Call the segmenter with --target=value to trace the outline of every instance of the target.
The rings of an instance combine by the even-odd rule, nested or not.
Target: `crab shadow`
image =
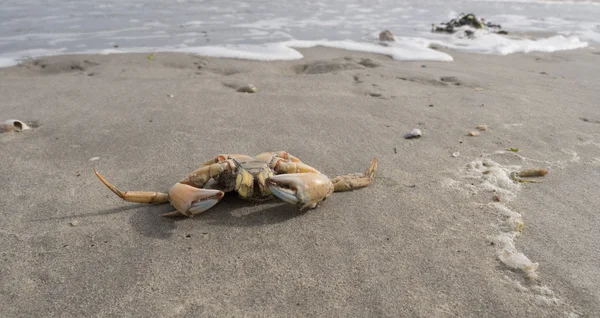
[[[129,222],[133,230],[147,237],[159,239],[168,239],[173,235],[177,227],[177,222],[198,222],[213,226],[236,227],[256,227],[280,223],[302,216],[306,212],[299,212],[295,206],[284,203],[275,199],[261,203],[252,203],[238,198],[236,194],[227,193],[223,199],[214,207],[203,213],[190,218],[182,216],[180,217],[161,217],[160,214],[173,211],[175,209],[168,204],[156,206],[146,206],[136,205],[138,208],[132,215]]]
[[[131,205],[129,206],[124,206],[113,208],[101,210],[93,213],[84,213],[74,214],[63,216],[51,217],[31,219],[32,222],[36,222],[56,220],[60,221],[61,220],[68,220],[76,218],[84,218],[100,216],[105,216],[113,214],[119,214],[127,211],[142,208],[138,205]]]
[[[199,222],[205,223],[218,226],[249,227],[263,226],[285,222],[301,216],[306,212],[299,212],[295,206],[282,202],[276,199],[260,203],[254,203],[243,200],[239,198],[234,194],[228,194],[214,207],[210,210],[193,218]]]

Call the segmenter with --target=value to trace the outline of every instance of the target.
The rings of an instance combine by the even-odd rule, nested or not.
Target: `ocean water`
[[[600,2],[594,1],[463,0],[459,1],[429,0],[379,0],[299,1],[250,0],[240,1],[212,0],[113,0],[105,1],[71,0],[0,0],[0,66],[13,65],[26,58],[70,53],[103,53],[172,51],[195,53],[203,55],[268,60],[303,58],[301,54],[293,48],[320,45],[386,54],[398,60],[431,60],[452,61],[452,56],[429,48],[430,44],[483,54],[506,54],[537,51],[547,52],[580,48],[600,42]],[[476,32],[475,38],[431,32],[431,26],[455,17],[461,12],[474,14],[499,25],[510,34],[503,36],[483,31]],[[378,34],[386,28],[395,34],[397,42],[389,46],[379,45]],[[522,33],[545,35],[533,38]]]

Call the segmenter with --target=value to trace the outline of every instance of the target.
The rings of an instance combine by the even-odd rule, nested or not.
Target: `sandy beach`
[[[101,55],[72,55],[44,58],[0,70],[0,118],[37,122],[40,126],[24,132],[0,134],[0,188],[2,259],[0,270],[0,305],[4,317],[545,317],[600,317],[600,217],[598,213],[600,180],[600,52],[592,47],[570,51],[494,56],[451,52],[454,62],[398,62],[386,56],[318,47],[299,50],[306,58],[294,61],[268,62],[213,58],[173,53]],[[211,210],[193,218],[163,218],[158,215],[173,210],[168,204],[153,206],[124,202],[108,190],[93,174],[94,167],[121,190],[167,191],[169,187],[207,160],[221,153],[254,154],[283,149],[330,176],[363,171],[375,156],[380,163],[374,183],[365,189],[335,194],[315,210],[302,213],[279,200],[254,205],[229,194]],[[540,167],[551,171],[537,183],[520,183],[507,178],[512,170]],[[534,264],[511,266],[502,251],[512,244]],[[248,83],[257,86],[257,94],[238,93],[236,88]],[[420,139],[404,139],[402,135],[416,127],[424,133]],[[468,131],[478,131],[480,136],[467,136]],[[485,131],[476,130],[477,125],[488,125]],[[509,243],[498,238],[513,237]]]

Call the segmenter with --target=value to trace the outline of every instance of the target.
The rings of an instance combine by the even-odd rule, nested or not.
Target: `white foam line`
[[[507,55],[521,52],[525,53],[536,52],[552,52],[577,49],[589,46],[588,42],[581,41],[578,36],[570,36],[558,35],[535,40],[525,39],[509,38],[482,30],[474,30],[475,39],[464,37],[459,32],[450,36],[440,35],[438,40],[430,40],[430,43],[457,50],[474,53],[498,55]]]
[[[285,44],[291,47],[302,48],[321,46],[356,51],[380,54],[389,56],[396,60],[408,61],[413,60],[453,61],[452,56],[442,52],[436,51],[414,43],[399,43],[395,42],[388,45],[390,46],[384,46],[376,44],[351,41],[345,40],[347,41],[293,41],[285,42]]]
[[[270,43],[259,45],[232,45],[210,46],[188,47],[184,45],[165,47],[159,49],[146,47],[90,50],[75,52],[68,54],[108,54],[131,53],[172,52],[190,53],[204,56],[265,61],[286,60],[296,60],[305,57],[294,48],[307,48],[319,46],[363,52],[381,54],[389,56],[396,60],[402,61],[419,60],[452,61],[453,59],[450,55],[427,48],[423,45],[411,43],[394,43],[387,46],[369,43],[350,41],[300,41],[295,40],[282,42]],[[0,57],[0,68],[18,64],[23,57],[32,58],[65,54],[65,49],[47,50],[8,53]]]
[[[126,53],[169,52],[181,52],[214,57],[243,59],[265,61],[302,59],[303,55],[295,49],[302,48],[307,48],[319,46],[386,55],[397,61],[453,61],[452,55],[429,48],[430,44],[435,44],[458,50],[469,52],[504,55],[519,52],[530,52],[535,51],[548,52],[586,47],[589,43],[580,41],[576,36],[567,37],[560,35],[538,40],[520,39],[511,39],[488,33],[484,31],[476,31],[477,40],[461,38],[455,35],[448,37],[439,36],[439,40],[434,40],[416,37],[398,37],[396,42],[389,42],[384,45],[376,43],[342,40],[338,41],[320,40],[313,41],[293,40],[255,45],[246,44],[188,47],[185,43],[175,46],[167,46],[158,48],[146,47],[121,48],[117,50],[108,49],[68,52],[66,48],[58,50],[37,50],[43,53],[38,55],[32,54],[33,50],[0,54],[0,67],[15,65],[21,59],[62,54],[103,54]],[[62,34],[62,39],[74,41],[74,34]],[[145,38],[165,38],[162,34],[146,35]],[[103,35],[115,35],[121,31],[104,31]],[[53,38],[46,34],[35,34],[39,37],[48,37],[52,40],[56,41],[61,39]],[[131,36],[121,36],[115,38],[122,39],[131,38]],[[139,36],[133,36],[133,38],[142,38]]]
[[[502,219],[497,226],[499,233],[489,238],[496,248],[498,260],[509,268],[520,272],[525,280],[531,283],[524,286],[519,282],[514,281],[521,289],[531,291],[536,302],[545,305],[556,305],[561,302],[548,287],[542,285],[537,273],[539,264],[533,262],[525,255],[517,249],[515,242],[523,230],[525,224],[521,214],[508,208],[505,204],[516,198],[521,186],[518,182],[513,181],[510,176],[512,172],[520,170],[521,166],[503,166],[488,158],[478,158],[470,163],[456,175],[458,179],[468,179],[467,183],[451,179],[442,180],[442,186],[465,193],[465,190],[471,194],[484,193],[495,194],[500,202],[479,203],[473,202],[474,205],[485,207],[493,211]]]
[[[329,41],[325,40],[317,41],[304,41],[294,40],[283,42],[273,43],[262,45],[213,46],[207,46],[191,48],[177,49],[174,51],[192,53],[207,56],[246,59],[267,61],[278,60],[293,60],[303,58],[303,55],[293,48],[308,48],[320,46],[362,52],[381,54],[389,56],[396,60],[402,61],[419,60],[450,61],[454,59],[448,54],[430,49],[426,47],[410,43],[400,44],[396,43],[389,46],[385,46],[369,43],[350,41]]]

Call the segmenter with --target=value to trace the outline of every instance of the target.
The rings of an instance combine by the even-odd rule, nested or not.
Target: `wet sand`
[[[324,48],[303,49],[304,60],[281,62],[259,62],[159,53],[151,60],[144,54],[69,56],[47,58],[0,70],[0,118],[39,122],[39,127],[29,131],[1,134],[0,190],[2,254],[0,289],[0,306],[7,317],[75,317],[88,316],[185,317],[259,316],[404,317],[592,317],[600,315],[599,195],[600,181],[600,51],[590,48],[564,52],[487,56],[450,52],[455,62],[397,62],[385,56]],[[252,205],[230,194],[209,211],[192,219],[159,217],[173,208],[123,202],[100,183],[93,173],[94,167],[121,190],[167,191],[172,184],[220,152],[254,154],[284,149],[330,176],[363,171],[374,156],[380,163],[374,184],[364,189],[335,194],[318,208],[302,214],[281,200]],[[502,260],[506,234],[512,237],[515,249],[538,266],[533,280],[517,265]],[[521,168],[548,168],[550,173],[538,179],[543,183],[518,183],[506,177]],[[259,89],[257,94],[236,93],[236,87],[251,83]],[[422,138],[407,140],[401,137],[415,127],[424,132]],[[482,123],[490,127],[475,138],[466,135]]]

